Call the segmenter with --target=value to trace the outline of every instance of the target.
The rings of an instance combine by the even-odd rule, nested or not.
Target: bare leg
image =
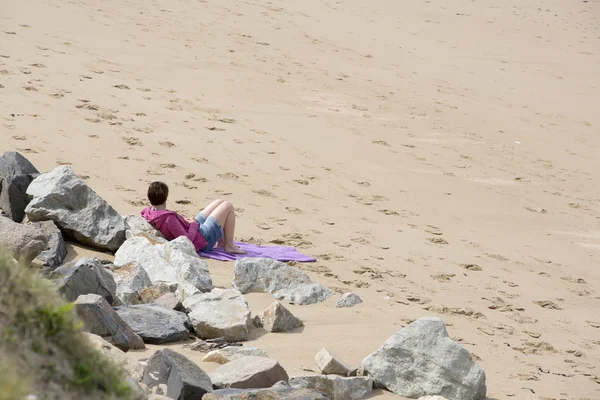
[[[216,207],[216,209],[209,215],[216,219],[223,228],[224,232],[224,248],[225,252],[235,254],[245,254],[244,251],[234,244],[235,218],[235,213],[232,203],[225,201]]]
[[[226,200],[218,199],[212,202],[201,211],[202,214],[206,217],[207,217],[213,213],[217,207],[225,201]]]

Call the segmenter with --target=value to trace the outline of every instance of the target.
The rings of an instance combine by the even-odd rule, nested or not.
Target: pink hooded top
[[[198,231],[199,226],[198,222],[191,223],[187,221],[180,215],[172,211],[166,210],[157,210],[152,207],[148,207],[141,211],[141,216],[157,229],[169,240],[173,240],[181,236],[185,236],[194,244],[196,251],[200,251],[207,246],[207,241],[202,234]]]

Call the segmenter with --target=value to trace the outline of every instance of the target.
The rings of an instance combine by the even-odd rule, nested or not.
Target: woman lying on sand
[[[235,245],[233,240],[235,227],[235,212],[233,206],[230,202],[222,200],[215,200],[203,210],[193,219],[188,220],[173,211],[166,210],[166,203],[169,192],[168,186],[162,182],[153,182],[149,186],[147,195],[151,205],[142,211],[141,215],[152,225],[162,233],[169,241],[181,236],[185,236],[192,241],[197,252],[209,251],[216,247],[223,247],[225,252],[233,254],[245,254],[245,252]]]

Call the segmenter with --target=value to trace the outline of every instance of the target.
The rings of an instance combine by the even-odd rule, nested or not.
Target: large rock
[[[216,390],[204,396],[201,400],[240,400],[244,399],[261,400],[331,400],[320,392],[315,390],[290,387],[284,380],[267,389],[224,389]]]
[[[67,250],[63,236],[60,230],[53,221],[43,221],[29,224],[40,229],[42,235],[44,235],[46,244],[45,249],[36,257],[43,265],[48,267],[52,270],[62,264],[67,255]]]
[[[318,303],[323,301],[334,294],[330,290],[318,284],[311,281],[308,275],[296,268],[275,260],[262,258],[244,258],[235,262],[234,273],[233,286],[243,294],[253,292],[274,294],[278,300],[285,300],[301,305]]]
[[[183,311],[184,310],[181,300],[180,302],[175,293],[165,293],[160,296],[153,301],[153,304],[159,305],[167,308],[172,309],[179,311]]]
[[[46,249],[46,236],[38,227],[30,225],[25,225],[17,223],[8,218],[0,216],[0,247],[6,247],[12,254],[14,258],[28,264]]]
[[[117,286],[111,273],[105,270],[103,263],[98,258],[83,258],[77,261],[69,263],[56,269],[51,273],[50,278],[55,280],[58,286],[58,292],[70,302],[75,301],[80,295],[93,294],[99,295],[106,299],[109,304],[114,304],[116,299],[116,292]]]
[[[157,305],[145,304],[141,305],[125,306],[115,309],[119,315],[132,329],[137,334],[143,339],[145,343],[154,344],[160,344],[180,341],[188,338],[189,334],[189,321],[187,315],[184,313],[168,309]]]
[[[347,376],[351,373],[351,368],[341,360],[325,348],[322,348],[315,357],[315,360],[318,366],[322,373],[326,375],[331,374]]]
[[[390,338],[376,351],[363,360],[362,367],[366,373],[372,377],[377,385],[384,387],[398,395],[413,398],[429,395],[440,395],[450,400],[484,400],[486,395],[486,380],[484,372],[471,357],[469,352],[449,337],[444,323],[441,319],[434,317],[425,317],[419,319],[398,332]]]
[[[152,287],[152,282],[144,268],[140,265],[131,263],[121,267],[114,269],[113,274],[117,287],[116,295],[122,304],[139,304],[144,303],[141,293],[146,289]]]
[[[196,252],[194,246],[187,237],[180,237],[170,242],[154,244],[148,238],[141,236],[135,236],[126,240],[115,255],[115,266],[120,267],[135,265],[142,267],[147,273],[152,283],[163,282],[179,284],[177,292],[179,301],[201,292],[209,292],[213,287],[206,262],[201,259]]]
[[[352,307],[363,302],[361,298],[357,295],[349,292],[344,294],[337,303],[336,306],[338,308],[345,308]]]
[[[25,209],[31,198],[26,193],[28,187],[33,180],[39,175],[39,171],[24,157],[19,152],[6,152],[0,158],[0,207],[5,213],[7,217],[16,222],[21,222],[25,214]]]
[[[166,240],[163,234],[152,226],[148,221],[139,215],[127,215],[122,218],[124,218],[126,230],[130,231],[134,236],[141,235],[152,238],[155,238],[159,240]]]
[[[229,362],[216,369],[210,376],[215,388],[219,389],[226,388],[236,388],[240,389],[255,388],[267,388],[272,386],[279,381],[286,381],[289,379],[287,373],[276,360],[263,357],[246,356]]]
[[[99,351],[112,361],[115,365],[120,366],[126,369],[128,365],[128,359],[125,352],[121,350],[115,346],[98,335],[87,332],[84,332],[90,344]]]
[[[328,396],[329,400],[356,400],[361,399],[367,396],[372,392],[373,386],[373,379],[370,377],[341,377],[333,375],[313,375],[311,376],[304,376],[292,377],[289,382],[290,386],[299,388],[314,389],[319,391]]]
[[[263,357],[268,357],[267,353],[260,349],[254,347],[234,346],[231,346],[211,351],[206,354],[202,361],[205,362],[212,362],[220,364],[225,364],[231,361],[236,360],[240,358],[248,356]]]
[[[199,294],[183,300],[183,306],[188,314],[195,332],[197,336],[203,339],[211,339],[220,337],[224,337],[231,342],[248,340],[248,325],[250,322],[250,310],[247,301],[241,293],[232,289],[226,289],[216,288],[210,293]]]
[[[114,251],[118,249],[125,239],[125,224],[123,219],[116,211],[82,180],[78,178],[70,167],[61,166],[48,173],[38,176],[28,187],[27,194],[33,196],[25,211],[29,220],[33,222],[48,220],[54,220],[64,233],[89,246],[104,250]]]
[[[202,399],[204,394],[212,391],[212,384],[210,379],[207,374],[194,363],[184,356],[170,349],[163,349],[155,352],[148,360],[144,372],[143,381],[149,388],[153,388],[159,385],[166,384],[168,389],[166,394],[170,398],[178,400],[189,400]]]
[[[77,314],[84,324],[87,331],[100,336],[123,351],[127,351],[131,349],[144,349],[145,347],[142,339],[132,331],[130,327],[124,322],[103,297],[95,294],[80,295],[74,303]]]
[[[284,332],[293,330],[303,326],[303,322],[295,316],[279,302],[273,302],[263,313],[262,318],[262,322],[264,329],[270,332]]]

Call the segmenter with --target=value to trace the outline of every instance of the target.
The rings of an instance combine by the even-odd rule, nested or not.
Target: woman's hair
[[[168,186],[162,182],[157,181],[151,183],[148,189],[147,196],[152,206],[157,206],[166,203],[169,192]]]

